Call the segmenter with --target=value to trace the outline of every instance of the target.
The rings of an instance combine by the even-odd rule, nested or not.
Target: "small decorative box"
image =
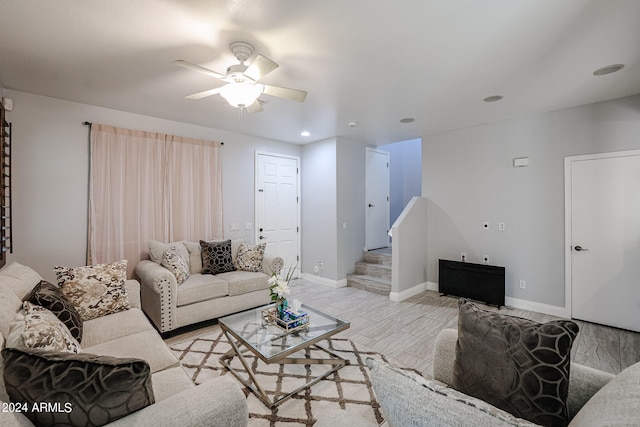
[[[283,314],[282,320],[288,324],[291,324],[291,327],[295,328],[296,327],[301,326],[307,323],[309,319],[307,313],[301,311],[295,312],[290,309],[286,309]]]

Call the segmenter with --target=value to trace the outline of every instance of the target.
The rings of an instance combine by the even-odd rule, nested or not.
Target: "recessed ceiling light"
[[[623,64],[615,64],[607,66],[598,69],[593,72],[593,75],[600,76],[610,74],[618,71],[625,67],[624,66]]]
[[[301,136],[306,137],[310,136],[310,132],[308,131],[302,131],[300,134]]]
[[[484,98],[483,102],[494,102],[499,101],[503,99],[503,96],[499,95],[493,95],[495,96],[490,96],[486,98]]]
[[[411,123],[415,121],[415,119],[410,117],[406,118],[404,118],[399,121],[402,123]]]

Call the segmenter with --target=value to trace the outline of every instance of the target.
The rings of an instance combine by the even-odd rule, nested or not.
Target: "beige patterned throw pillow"
[[[24,315],[16,318],[22,322],[13,322],[11,336],[19,335],[18,343],[13,343],[20,347],[72,353],[82,353],[81,348],[79,343],[71,334],[67,327],[50,311],[43,307],[25,301],[23,304]]]
[[[183,283],[189,278],[189,267],[187,262],[181,254],[179,250],[174,246],[167,250],[163,253],[161,265],[169,270],[176,278],[177,284],[179,285]]]
[[[118,262],[73,268],[56,266],[54,270],[61,290],[69,300],[77,309],[84,321],[121,311],[128,310],[130,306],[125,287],[127,260]]]
[[[266,242],[258,245],[253,246],[241,244],[238,249],[236,261],[236,268],[241,271],[258,272],[262,272],[262,265],[264,254],[266,247]]]

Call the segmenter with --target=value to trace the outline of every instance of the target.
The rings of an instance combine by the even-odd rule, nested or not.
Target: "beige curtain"
[[[220,143],[179,137],[150,132],[137,131],[94,124],[91,129],[88,264],[108,263],[128,259],[128,274],[130,278],[138,261],[147,257],[147,240],[152,239],[165,242],[187,239],[191,240],[221,238],[223,230]]]

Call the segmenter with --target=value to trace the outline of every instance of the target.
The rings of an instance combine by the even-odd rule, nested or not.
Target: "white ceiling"
[[[0,0],[0,83],[2,87],[104,107],[301,144],[338,135],[380,144],[420,137],[452,129],[617,98],[640,93],[640,0],[131,0]],[[245,115],[226,104],[219,95],[193,102],[182,97],[221,85],[218,80],[176,66],[170,61],[181,58],[223,73],[235,60],[227,45],[236,40],[252,43],[259,52],[281,65],[261,82],[305,90],[309,92],[304,104],[263,95],[264,112]],[[596,68],[620,62],[626,67],[618,73],[597,77],[591,74]],[[497,94],[505,96],[501,102],[485,103],[483,98]],[[415,117],[412,124],[400,124],[400,118]],[[309,130],[311,137],[300,137],[301,130]]]

